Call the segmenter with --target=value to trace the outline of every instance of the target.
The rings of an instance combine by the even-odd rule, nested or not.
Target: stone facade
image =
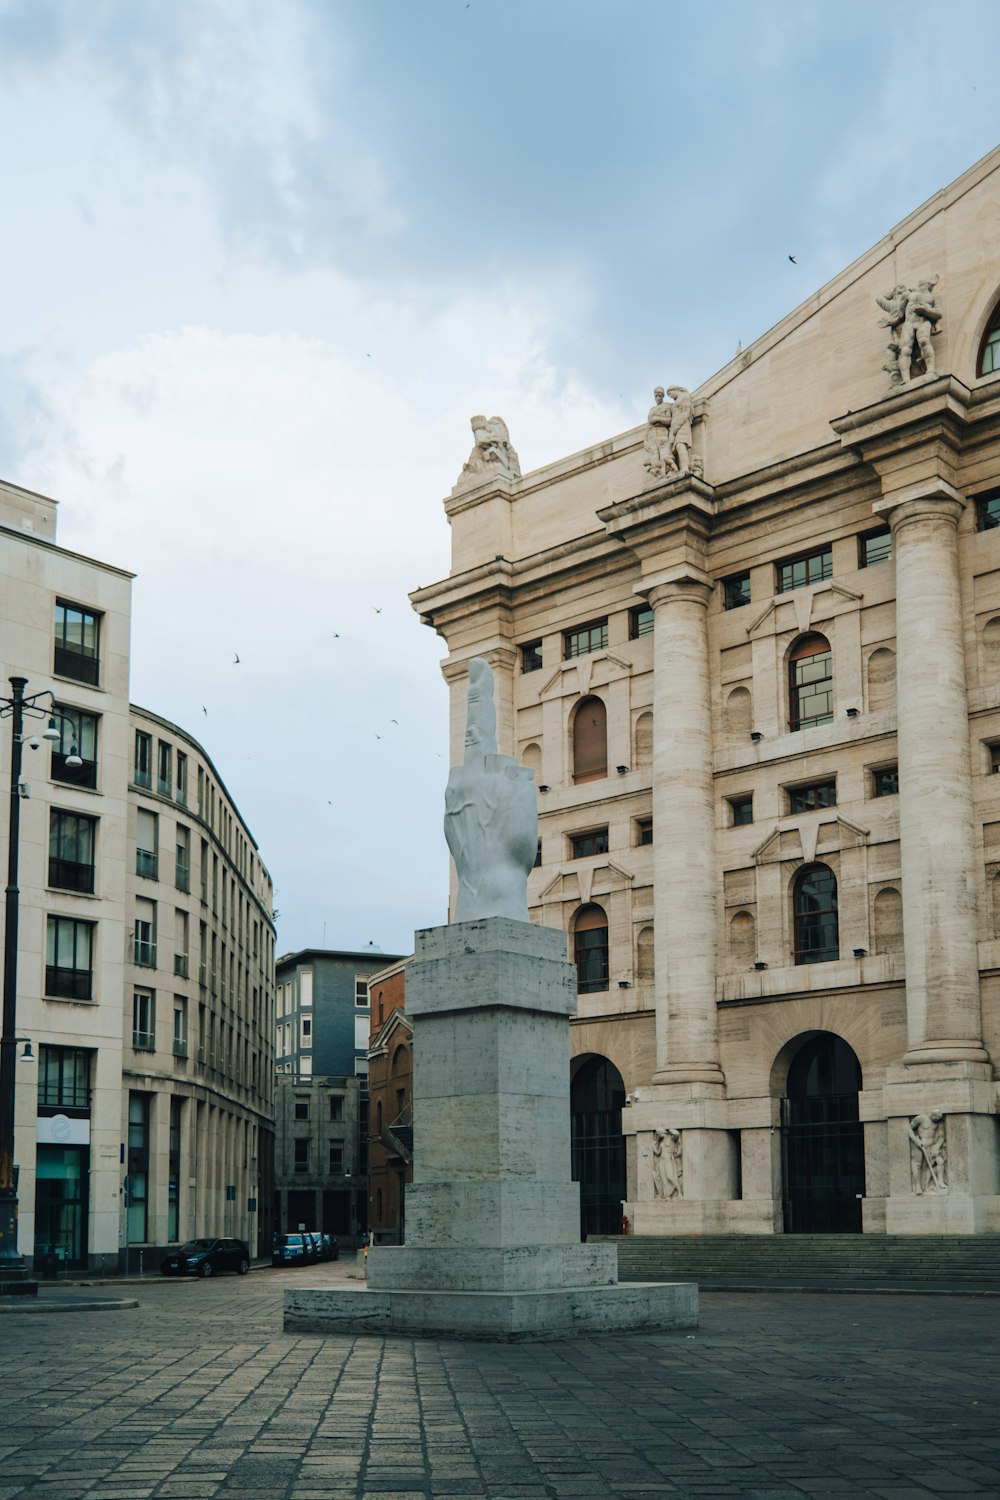
[[[405,1187],[413,1178],[413,1027],[405,1012],[406,959],[373,975],[370,980],[371,1030],[368,1057],[369,1113],[369,1226],[375,1243],[402,1243],[405,1237]]]
[[[461,760],[468,662],[484,656],[497,678],[497,747],[533,770],[539,787],[540,859],[528,882],[531,920],[566,932],[581,991],[571,1029],[574,1056],[608,1058],[624,1083],[628,1178],[624,1212],[637,1233],[761,1232],[835,1228],[894,1233],[1000,1232],[1000,1140],[994,1060],[1000,1056],[1000,766],[1000,364],[1000,149],[897,226],[887,237],[685,399],[683,442],[664,450],[662,478],[649,469],[648,423],[522,477],[486,474],[445,501],[454,550],[451,576],[411,595],[416,611],[447,640],[453,764]],[[895,366],[872,310],[887,310]]]

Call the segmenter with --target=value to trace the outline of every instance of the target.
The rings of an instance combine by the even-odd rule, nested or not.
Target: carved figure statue
[[[654,404],[649,411],[643,445],[645,454],[644,465],[651,480],[655,481],[700,471],[700,464],[691,456],[692,436],[693,401],[689,391],[682,386],[673,386],[666,391],[659,386],[654,389]],[[667,406],[664,402],[664,395],[670,395],[672,405]]]
[[[469,458],[464,464],[456,488],[481,482],[487,476],[497,476],[512,479],[520,478],[521,473],[517,454],[511,444],[507,425],[501,417],[495,416],[490,418],[477,414],[470,419],[475,442]]]
[[[947,1163],[945,1122],[941,1111],[933,1110],[926,1114],[918,1114],[909,1121],[908,1130],[910,1145],[912,1191],[916,1194],[947,1191]]]
[[[919,281],[916,289],[898,283],[885,297],[876,297],[877,304],[888,316],[879,322],[879,326],[889,329],[889,343],[884,367],[894,385],[906,383],[911,379],[912,364],[915,357],[921,357],[927,374],[936,374],[936,362],[931,339],[940,331],[937,326],[943,315],[932,292],[939,277]]]
[[[445,795],[445,834],[458,874],[458,894],[453,919],[456,923],[503,915],[527,923],[527,877],[534,863],[537,845],[537,804],[533,772],[510,757],[497,754],[493,672],[484,658],[472,659],[469,669],[464,765],[451,769]]]
[[[655,1131],[652,1148],[653,1160],[653,1197],[669,1199],[683,1195],[683,1167],[681,1134],[676,1129],[664,1128]]]

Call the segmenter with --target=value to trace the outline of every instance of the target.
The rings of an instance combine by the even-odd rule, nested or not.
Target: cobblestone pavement
[[[0,1499],[105,1500],[331,1500],[335,1497],[477,1496],[482,1497],[738,1497],[753,1500],[852,1495],[888,1500],[1000,1496],[997,1371],[1000,1298],[705,1293],[698,1333],[604,1337],[542,1345],[494,1346],[465,1342],[285,1335],[281,1330],[281,1292],[286,1285],[341,1276],[343,1266],[310,1271],[266,1271],[203,1282],[151,1282],[136,1288],[138,1310],[4,1318],[0,1330],[5,1378],[0,1389]]]

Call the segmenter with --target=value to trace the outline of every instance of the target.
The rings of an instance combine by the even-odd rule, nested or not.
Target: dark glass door
[[[571,1084],[571,1118],[572,1178],[580,1184],[581,1230],[583,1234],[617,1234],[621,1233],[622,1203],[627,1196],[625,1142],[621,1127],[621,1111],[624,1106],[625,1092],[620,1073],[607,1059],[594,1056],[581,1064]]]
[[[859,1120],[858,1093],[861,1086],[861,1069],[854,1051],[838,1037],[824,1033],[807,1041],[796,1055],[788,1074],[787,1097],[781,1101],[784,1229],[786,1233],[861,1233],[865,1174],[863,1128]]]
[[[34,1254],[38,1265],[45,1256],[54,1255],[61,1269],[87,1269],[87,1236],[89,1151],[87,1147],[38,1145],[36,1160],[35,1227]]]

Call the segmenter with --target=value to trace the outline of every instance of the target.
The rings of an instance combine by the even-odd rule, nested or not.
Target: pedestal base
[[[492,1291],[466,1292],[451,1291],[379,1290],[355,1286],[288,1289],[284,1295],[284,1328],[286,1332],[355,1335],[359,1334],[444,1337],[502,1342],[547,1341],[612,1332],[648,1332],[695,1328],[698,1323],[698,1289],[695,1283],[631,1283],[619,1285],[522,1292]]]

